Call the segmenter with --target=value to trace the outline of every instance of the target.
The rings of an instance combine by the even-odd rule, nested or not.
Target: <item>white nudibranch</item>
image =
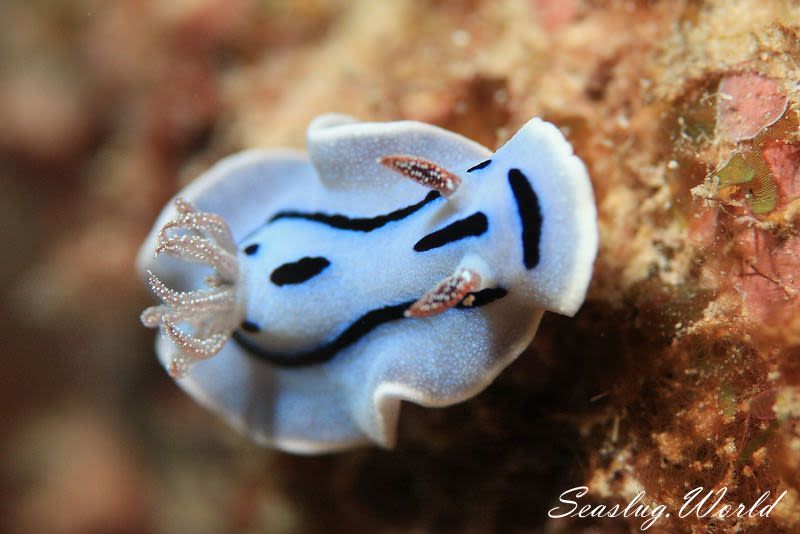
[[[139,254],[139,270],[161,303],[142,312],[143,325],[161,329],[155,348],[163,365],[189,394],[258,442],[292,452],[315,453],[344,449],[371,442],[390,448],[395,444],[400,403],[404,400],[427,406],[448,406],[478,394],[531,342],[544,310],[573,316],[584,301],[598,245],[596,210],[587,170],[556,127],[535,117],[495,153],[455,133],[419,122],[361,123],[347,116],[330,114],[314,119],[308,130],[308,154],[290,151],[249,151],[228,157],[185,188],[160,216]]]

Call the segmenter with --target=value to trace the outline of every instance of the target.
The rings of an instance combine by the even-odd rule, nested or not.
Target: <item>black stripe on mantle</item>
[[[319,274],[331,265],[330,261],[323,257],[304,257],[296,261],[283,264],[277,268],[271,273],[270,278],[271,282],[278,286],[298,284],[305,282]]]
[[[301,219],[321,223],[337,229],[364,232],[370,232],[392,222],[401,220],[415,213],[428,204],[442,197],[437,191],[430,191],[423,200],[403,208],[398,209],[389,213],[368,217],[350,217],[340,214],[328,214],[321,212],[281,211],[272,217],[268,222],[271,223],[283,219]]]
[[[292,368],[300,368],[324,363],[331,360],[341,351],[352,345],[381,325],[396,320],[405,319],[404,313],[415,301],[410,301],[371,310],[360,317],[333,340],[311,351],[294,353],[282,353],[268,351],[250,339],[239,329],[232,334],[232,340],[252,357],[263,360],[279,367]],[[454,309],[462,310],[480,307],[502,298],[508,293],[504,288],[488,288],[477,292],[469,294],[464,300],[473,297],[469,306],[460,303]]]
[[[488,219],[484,213],[480,212],[476,212],[468,217],[458,220],[448,225],[425,236],[416,243],[413,247],[415,251],[420,252],[428,251],[469,237],[475,237],[483,235],[488,229]]]
[[[508,180],[517,206],[522,228],[521,238],[523,253],[523,260],[527,269],[535,268],[540,260],[540,253],[539,248],[541,236],[543,219],[538,197],[525,175],[518,169],[511,169],[508,173]]]

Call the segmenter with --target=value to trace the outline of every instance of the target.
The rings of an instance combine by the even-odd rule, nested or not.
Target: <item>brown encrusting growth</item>
[[[12,532],[113,532],[482,531],[637,532],[642,518],[547,518],[561,491],[587,485],[585,503],[623,506],[639,492],[671,510],[649,532],[793,532],[800,528],[800,50],[800,4],[787,0],[302,0],[199,0],[172,2],[76,0],[9,0],[0,5],[0,232],[11,252],[0,265],[6,285],[0,334],[6,359],[0,390],[2,444],[0,530]],[[152,332],[139,326],[136,311],[153,302],[134,273],[134,255],[159,210],[180,187],[225,154],[251,147],[302,146],[308,120],[328,110],[368,120],[417,119],[444,126],[494,148],[535,114],[560,125],[590,170],[598,204],[602,244],[588,301],[574,320],[546,314],[534,344],[485,392],[461,405],[440,410],[409,406],[403,409],[396,452],[371,449],[317,458],[293,457],[249,446],[179,391],[153,359]],[[726,503],[753,503],[763,493],[786,494],[768,517],[676,517],[684,495],[697,486],[714,491],[727,487]],[[197,225],[196,215],[188,215],[174,224]]]

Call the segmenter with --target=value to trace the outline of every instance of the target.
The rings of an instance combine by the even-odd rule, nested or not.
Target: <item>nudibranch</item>
[[[138,268],[161,303],[142,312],[142,323],[161,330],[155,346],[159,359],[185,391],[259,443],[298,453],[330,452],[372,442],[388,447],[394,446],[401,400],[432,407],[451,405],[478,394],[532,341],[544,310],[573,316],[584,301],[598,245],[596,210],[587,170],[556,126],[534,117],[495,153],[455,133],[421,122],[362,123],[346,115],[328,114],[313,120],[307,132],[308,153],[255,149],[228,157],[190,184],[163,210],[140,252]]]

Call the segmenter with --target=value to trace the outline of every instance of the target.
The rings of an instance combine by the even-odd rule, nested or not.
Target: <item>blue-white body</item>
[[[244,324],[215,356],[195,364],[179,383],[191,394],[260,442],[296,452],[323,452],[371,441],[393,446],[401,399],[432,407],[456,403],[478,393],[531,342],[544,310],[573,315],[584,300],[597,248],[596,214],[590,183],[584,166],[555,126],[534,118],[495,154],[456,134],[418,122],[360,123],[339,114],[317,118],[309,129],[309,155],[283,151],[250,151],[227,158],[186,188],[180,195],[204,212],[217,213],[228,223],[238,248],[236,321]],[[155,272],[168,285],[186,291],[197,290],[211,271],[163,256],[153,259],[159,229],[177,214],[172,206],[166,208],[142,249],[139,268]],[[457,305],[429,317],[405,317],[401,311],[461,267],[480,274],[481,285]],[[409,154],[430,160],[462,178],[459,188],[447,199],[379,164],[377,160],[390,154]],[[165,365],[174,346],[163,334],[156,348]]]

